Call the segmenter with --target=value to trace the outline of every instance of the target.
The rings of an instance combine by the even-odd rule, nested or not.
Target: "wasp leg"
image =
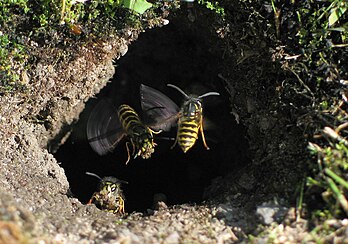
[[[178,125],[177,135],[174,143],[171,147],[171,149],[173,149],[177,143],[178,141],[179,126]],[[175,118],[180,119],[182,116],[183,115],[182,112],[180,112],[175,116],[173,117],[177,117]]]
[[[89,201],[88,200],[87,204],[92,204],[94,199],[95,199],[95,194],[93,194]]]
[[[202,137],[203,143],[206,149],[209,150],[210,149],[207,144],[205,138],[203,128],[203,119],[201,119],[200,125],[200,129]]]
[[[137,148],[132,139],[129,141],[131,141],[132,149],[132,154],[134,157],[134,159],[137,157],[139,152],[137,154],[136,151]]]
[[[122,214],[126,214],[125,213],[124,201],[122,197],[121,197],[119,201],[119,206],[120,204],[119,208],[119,212]]]
[[[132,156],[134,156],[133,159],[135,159],[140,155],[141,155],[142,152],[141,147],[138,151],[137,153],[136,150],[137,149],[133,141],[134,140],[131,140],[132,146]]]
[[[151,132],[155,134],[159,134],[164,130],[155,131],[151,129],[150,130]]]
[[[129,145],[128,147],[129,142],[126,142],[126,145],[128,157],[127,160],[125,164],[127,165],[130,160],[130,156]]]
[[[174,143],[171,147],[172,150],[176,145],[178,141],[178,135],[179,129],[177,132],[177,135]]]

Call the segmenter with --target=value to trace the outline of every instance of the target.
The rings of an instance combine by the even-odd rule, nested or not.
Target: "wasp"
[[[87,175],[93,176],[99,179],[100,181],[98,188],[98,191],[93,194],[91,198],[87,204],[95,204],[99,208],[116,214],[118,213],[125,214],[125,209],[124,205],[125,199],[123,192],[121,188],[121,184],[128,184],[128,182],[118,179],[112,176],[109,176],[102,178],[95,174],[94,173],[86,172]]]
[[[130,157],[129,142],[132,146],[132,155],[135,157],[140,156],[144,159],[148,159],[154,151],[154,147],[157,145],[154,141],[153,134],[159,134],[161,131],[156,132],[142,122],[136,111],[128,105],[122,103],[118,108],[116,113],[114,109],[108,102],[101,100],[96,106],[91,113],[87,123],[87,137],[90,144],[94,151],[95,151],[100,155],[104,155],[113,150],[124,137],[128,137],[129,141],[126,144],[128,154],[128,158],[125,164],[128,164]]]
[[[171,84],[166,85],[177,90],[184,96],[184,100],[182,106],[179,108],[172,100],[162,93],[152,88],[142,84],[140,88],[141,92],[141,102],[143,110],[149,111],[149,116],[158,121],[157,129],[168,131],[175,123],[178,127],[175,141],[172,147],[173,149],[177,143],[185,154],[190,148],[192,148],[198,138],[199,131],[201,133],[203,144],[208,151],[209,149],[204,136],[203,123],[203,115],[202,98],[214,95],[221,95],[216,92],[209,92],[199,96],[191,95],[187,95],[183,90],[176,86]],[[165,117],[165,118],[161,123],[159,120]],[[154,109],[156,108],[163,108],[161,109]]]

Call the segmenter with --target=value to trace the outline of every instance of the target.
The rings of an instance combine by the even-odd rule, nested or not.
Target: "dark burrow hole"
[[[222,58],[222,54],[214,46],[219,41],[210,31],[206,24],[197,22],[193,23],[181,15],[170,21],[169,25],[156,29],[150,30],[140,36],[138,40],[129,46],[129,50],[126,55],[116,62],[116,72],[111,82],[94,98],[90,99],[85,108],[66,143],[60,147],[55,156],[65,170],[73,196],[78,198],[82,203],[86,203],[97,188],[99,182],[96,178],[86,175],[85,172],[92,172],[102,177],[107,176],[114,176],[130,183],[123,186],[126,199],[126,212],[143,211],[152,207],[154,194],[165,193],[169,205],[188,203],[199,203],[203,201],[205,188],[209,186],[214,178],[226,175],[231,172],[237,172],[249,163],[248,146],[245,136],[245,130],[241,125],[237,125],[231,111],[229,96],[224,87],[224,83],[218,76],[223,67],[228,67]],[[151,158],[146,160],[139,158],[132,160],[126,166],[127,153],[124,140],[117,146],[113,153],[103,156],[97,155],[89,145],[86,136],[86,125],[89,114],[100,98],[111,98],[115,104],[127,103],[140,112],[139,85],[143,83],[161,91],[180,105],[184,98],[175,90],[166,86],[167,83],[175,84],[188,93],[202,94],[211,91],[216,91],[220,93],[220,97],[208,97],[203,101],[204,111],[204,118],[208,121],[205,132],[210,151],[205,150],[200,136],[193,148],[184,154],[178,146],[171,150],[172,141],[156,138],[157,147]],[[171,132],[158,135],[161,136],[175,137],[177,129],[173,128]]]

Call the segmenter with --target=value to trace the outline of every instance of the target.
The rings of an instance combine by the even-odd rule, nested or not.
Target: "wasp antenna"
[[[102,179],[101,177],[94,173],[89,172],[85,172],[87,176],[88,175],[93,176],[99,179],[99,180],[103,180]]]
[[[187,98],[188,100],[189,97],[183,90],[176,86],[172,84],[167,84],[167,86],[171,87],[177,90],[185,96],[185,98]]]
[[[213,95],[221,95],[217,92],[209,92],[207,93],[206,93],[202,95],[201,95],[197,98],[201,98]]]
[[[173,141],[176,139],[172,137],[159,137],[159,136],[155,138],[158,140],[168,140]]]
[[[120,180],[118,179],[119,182],[123,184],[128,184],[128,182],[123,180]]]

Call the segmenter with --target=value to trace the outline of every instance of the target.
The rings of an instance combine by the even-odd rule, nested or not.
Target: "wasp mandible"
[[[199,96],[191,95],[187,95],[183,90],[176,86],[171,84],[166,85],[177,90],[185,97],[184,102],[180,108],[169,98],[159,91],[142,84],[140,88],[141,94],[141,102],[143,110],[148,112],[149,116],[156,120],[157,124],[156,129],[167,131],[174,125],[176,124],[178,128],[177,131],[176,139],[172,147],[173,149],[177,143],[183,151],[185,153],[193,146],[198,138],[198,133],[200,132],[202,137],[203,143],[206,149],[209,149],[204,136],[203,123],[203,115],[202,98],[214,95],[221,95],[216,92],[209,92]],[[160,113],[162,115],[157,118],[155,117]]]

